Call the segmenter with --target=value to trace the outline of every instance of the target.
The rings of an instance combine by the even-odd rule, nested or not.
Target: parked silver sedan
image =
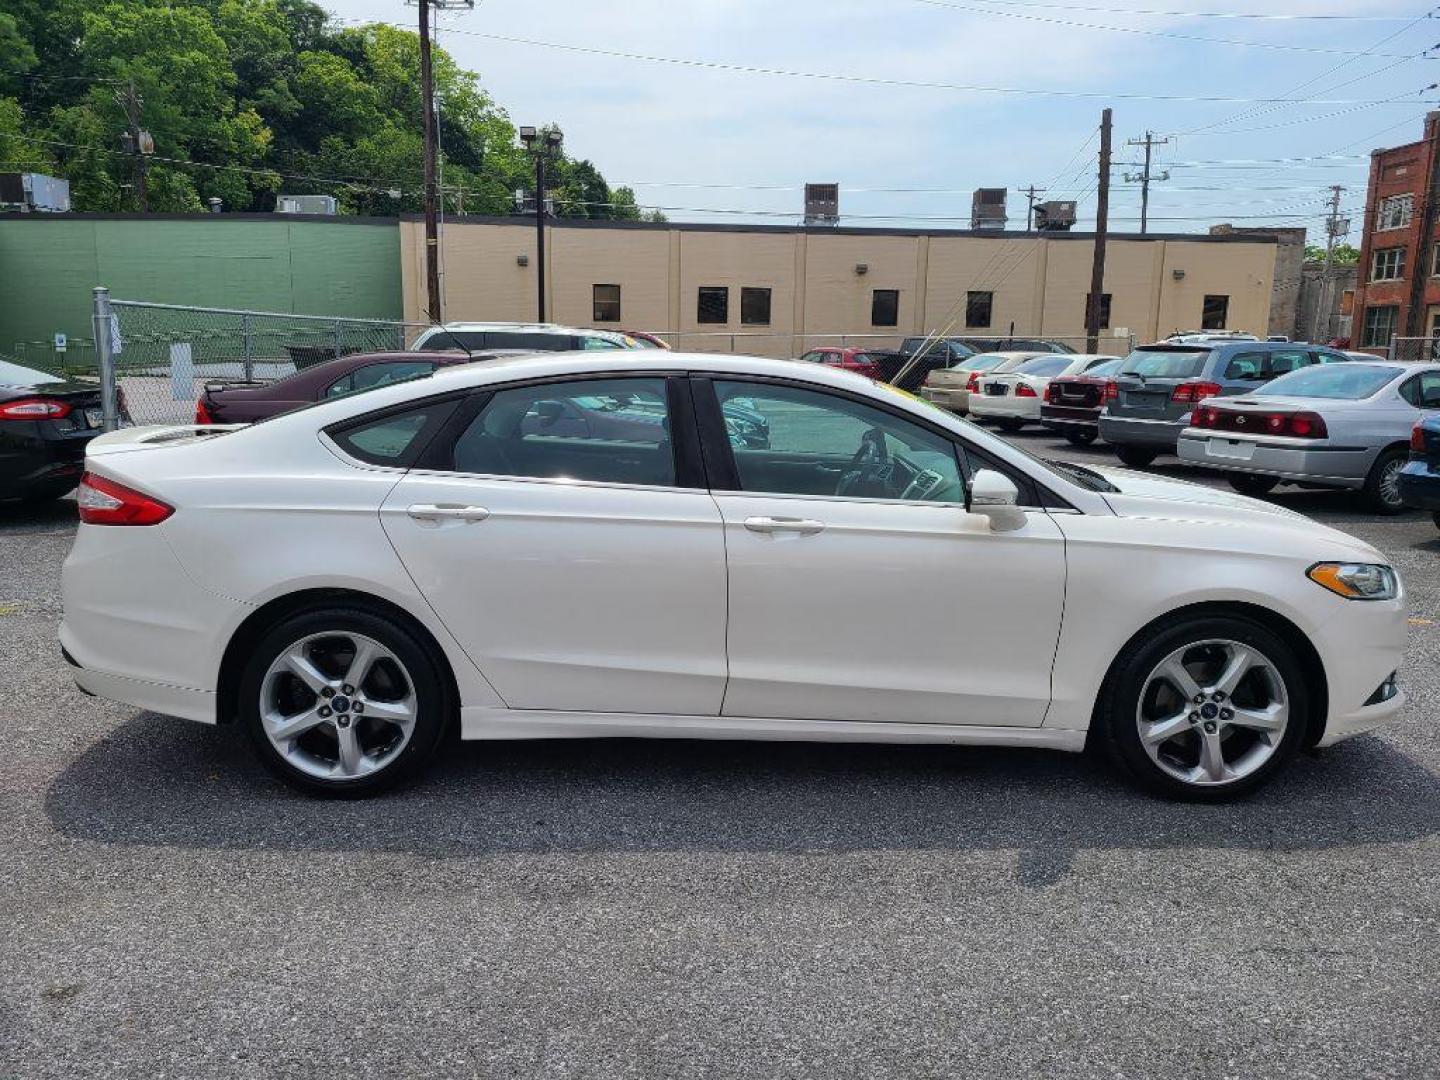
[[[1390,515],[1404,510],[1397,479],[1406,461],[1411,430],[1418,420],[1440,412],[1440,363],[1404,364],[1378,362],[1314,365],[1280,376],[1258,391],[1234,397],[1207,399],[1193,411],[1191,422],[1179,438],[1178,453],[1181,460],[1226,471],[1234,489],[1258,497],[1282,482],[1361,490],[1373,510]]]

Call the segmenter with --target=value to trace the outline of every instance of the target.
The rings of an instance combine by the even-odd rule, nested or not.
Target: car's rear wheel
[[[1228,478],[1229,485],[1237,492],[1250,497],[1259,498],[1267,494],[1276,487],[1279,482],[1279,477],[1245,474],[1231,474]]]
[[[1002,418],[997,421],[999,427],[1003,432],[1012,433],[1021,430],[1024,424],[1022,420],[1011,418]]]
[[[1385,515],[1401,514],[1406,508],[1399,487],[1399,478],[1408,458],[1408,451],[1401,448],[1392,448],[1379,456],[1373,465],[1363,488],[1363,496],[1372,511]]]
[[[1243,617],[1193,617],[1137,639],[1119,658],[1103,693],[1098,716],[1099,732],[1113,760],[1145,787],[1171,798],[1216,802],[1243,795],[1266,782],[1298,748],[1307,727],[1310,701],[1303,670],[1290,645],[1266,627]]]
[[[1158,455],[1158,451],[1132,446],[1117,446],[1115,450],[1120,461],[1127,466],[1134,468],[1143,468],[1151,465]]]
[[[1432,513],[1432,519],[1437,528],[1440,528],[1440,510]]]
[[[1084,429],[1065,431],[1065,439],[1074,446],[1087,446],[1093,443],[1097,437],[1097,432],[1093,430]]]
[[[363,608],[333,607],[303,612],[285,618],[264,635],[253,652],[240,683],[240,716],[261,758],[287,782],[310,793],[342,798],[374,794],[414,774],[434,754],[452,708],[446,683],[432,654],[409,630],[390,619]]]

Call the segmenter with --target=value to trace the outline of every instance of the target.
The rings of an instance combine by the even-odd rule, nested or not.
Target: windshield
[[[1318,365],[1297,370],[1279,377],[1270,382],[1263,391],[1266,396],[1282,396],[1356,400],[1368,398],[1404,372],[1399,366],[1354,363],[1348,362],[1341,364]]]
[[[1068,367],[1072,362],[1069,358],[1063,355],[1057,355],[1037,358],[1025,362],[1015,369],[1016,374],[1046,377],[1057,375]]]
[[[1168,349],[1142,348],[1131,352],[1121,363],[1117,374],[1135,374],[1147,378],[1191,378],[1201,374],[1211,350],[1175,348]]]

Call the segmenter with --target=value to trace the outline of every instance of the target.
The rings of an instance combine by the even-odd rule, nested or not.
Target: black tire
[[[1095,736],[1113,764],[1139,785],[1165,798],[1199,802],[1221,802],[1247,795],[1268,781],[1302,746],[1310,720],[1310,700],[1305,672],[1290,645],[1268,628],[1243,616],[1183,616],[1170,625],[1152,625],[1130,642],[1115,661],[1103,687],[1095,716]],[[1213,786],[1196,786],[1177,779],[1157,765],[1145,750],[1136,718],[1141,696],[1154,669],[1170,654],[1185,645],[1214,639],[1238,642],[1257,649],[1274,666],[1284,684],[1290,710],[1288,725],[1273,753],[1251,773],[1233,781]]]
[[[270,770],[293,787],[310,794],[338,798],[358,798],[376,794],[414,776],[431,760],[456,710],[448,680],[443,673],[443,661],[407,627],[382,614],[360,606],[332,605],[295,613],[280,620],[256,643],[240,680],[236,712],[260,758]],[[260,714],[261,689],[267,671],[282,651],[312,635],[359,633],[380,643],[400,660],[416,700],[415,721],[408,741],[386,765],[367,775],[349,779],[319,779],[303,771],[278,751],[267,736]]]
[[[1007,433],[1013,433],[1019,431],[1024,425],[1024,421],[1012,418],[1002,418],[997,421],[1000,430]]]
[[[1408,459],[1408,449],[1394,447],[1381,453],[1373,465],[1362,489],[1362,496],[1369,509],[1380,515],[1391,516],[1403,513],[1407,508],[1400,496],[1396,478]]]
[[[1078,447],[1088,446],[1096,441],[1098,434],[1095,430],[1084,429],[1069,430],[1064,433],[1064,437],[1069,443]]]
[[[1440,511],[1435,511],[1432,515],[1432,519],[1437,528],[1440,528]]]
[[[1272,491],[1279,483],[1278,477],[1260,475],[1235,473],[1228,476],[1228,481],[1231,487],[1240,494],[1255,498],[1260,498]]]
[[[1136,446],[1121,445],[1114,448],[1119,459],[1123,464],[1132,468],[1144,468],[1152,464],[1158,455],[1158,451]]]

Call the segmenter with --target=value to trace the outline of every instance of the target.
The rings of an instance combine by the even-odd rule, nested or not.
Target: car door
[[[468,401],[389,495],[380,512],[387,534],[424,597],[500,695],[514,709],[717,716],[724,690],[726,570],[721,518],[701,481],[687,386],[655,375],[563,380],[506,386]]]
[[[1062,534],[1045,511],[1032,512],[1023,527],[1009,533],[992,532],[987,519],[964,509],[964,483],[977,458],[949,435],[863,396],[780,382],[717,378],[696,380],[708,475],[724,522],[729,573],[727,650],[731,672],[722,712],[727,716],[1038,727],[1049,703],[1050,673],[1061,615],[1065,568]],[[768,423],[769,443],[765,448],[737,447],[722,435],[721,408],[740,397]]]

